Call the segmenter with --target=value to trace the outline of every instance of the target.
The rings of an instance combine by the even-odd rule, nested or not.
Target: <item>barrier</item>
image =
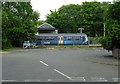
[[[36,43],[31,43],[28,41],[24,41],[23,46],[23,48],[36,48],[36,46],[37,48]]]

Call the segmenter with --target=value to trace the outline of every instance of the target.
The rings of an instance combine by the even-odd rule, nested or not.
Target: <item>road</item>
[[[9,51],[8,53],[4,53],[2,57],[2,79],[3,81],[10,80],[22,82],[25,81],[48,82],[46,81],[59,82],[82,82],[86,81],[89,82],[93,82],[100,81],[111,82],[116,81],[112,79],[118,78],[118,66],[108,65],[99,63],[95,63],[91,61],[92,58],[99,57],[107,56],[111,55],[111,52],[107,52],[106,50],[99,48],[77,49],[69,49],[71,48],[65,49],[50,49],[44,48],[46,49],[22,49]]]

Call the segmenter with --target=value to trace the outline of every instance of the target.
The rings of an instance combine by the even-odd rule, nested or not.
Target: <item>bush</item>
[[[108,9],[106,13],[106,17],[105,21],[106,25],[105,28],[106,26],[105,31],[106,31],[106,35],[103,39],[102,37],[101,43],[106,50],[113,50],[115,48],[119,48],[120,50],[119,44],[120,46],[120,16],[117,14],[120,14],[120,2],[114,2],[113,4],[109,5]]]
[[[7,49],[11,47],[12,47],[11,43],[9,39],[6,38],[2,40],[2,50]]]

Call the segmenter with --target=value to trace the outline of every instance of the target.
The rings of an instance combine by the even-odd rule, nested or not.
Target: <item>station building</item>
[[[38,27],[38,34],[47,33],[58,33],[58,30],[56,28],[49,24],[45,22],[46,23],[44,23]]]

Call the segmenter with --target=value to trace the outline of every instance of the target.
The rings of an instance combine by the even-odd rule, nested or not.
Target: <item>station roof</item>
[[[38,30],[56,30],[54,29],[56,28],[51,25],[47,23],[44,23],[38,27]]]

